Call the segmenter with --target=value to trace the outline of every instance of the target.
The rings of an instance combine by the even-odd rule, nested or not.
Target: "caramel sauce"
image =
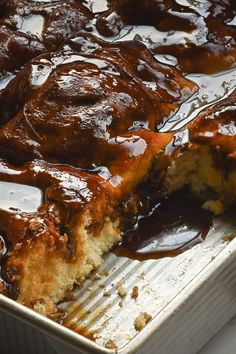
[[[71,37],[75,37],[82,31],[90,30],[90,23],[93,18],[93,13],[80,3],[76,1],[70,1],[69,3],[58,1],[43,1],[45,2],[9,0],[11,1],[4,1],[0,3],[0,41],[1,45],[0,52],[0,74],[20,68],[26,62],[40,54],[55,49],[65,42],[64,40]]]
[[[236,53],[236,36],[235,21],[236,9],[234,0],[227,0],[223,2],[220,0],[214,0],[202,2],[186,1],[184,6],[181,1],[169,0],[164,2],[160,1],[118,0],[113,0],[107,10],[99,14],[96,25],[98,31],[102,36],[115,38],[119,37],[123,37],[126,32],[130,32],[130,26],[138,26],[138,31],[137,36],[140,36],[139,27],[141,25],[150,26],[147,36],[142,36],[145,42],[155,54],[168,55],[176,57],[181,69],[188,72],[198,72],[213,73],[228,69],[235,65]]]
[[[92,331],[88,331],[86,327],[87,326],[79,326],[75,323],[69,323],[71,324],[66,324],[66,327],[83,336],[84,337],[93,341],[96,341],[97,337],[97,332],[96,330]]]
[[[118,246],[113,249],[116,255],[140,260],[153,259],[158,259],[164,257],[173,257],[183,252],[197,244],[203,242],[212,224],[212,215],[207,211],[201,208],[202,201],[188,195],[186,191],[182,191],[164,199],[159,197],[153,198],[155,194],[155,188],[152,194],[149,191],[142,196],[144,199],[143,205],[148,199],[148,208],[141,208],[143,209],[138,216],[134,225],[125,227],[123,233],[122,240]]]

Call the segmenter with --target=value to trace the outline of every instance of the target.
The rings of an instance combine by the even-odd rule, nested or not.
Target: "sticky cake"
[[[17,69],[26,62],[39,54],[56,48],[63,43],[66,38],[75,37],[79,34],[81,30],[86,30],[89,26],[90,21],[93,19],[93,14],[87,8],[77,1],[69,1],[69,3],[64,1],[41,1],[43,2],[10,0],[0,2],[0,39],[1,43],[0,56],[0,73]]]
[[[1,225],[1,232],[5,235],[9,249],[2,266],[2,287],[4,293],[12,295],[21,302],[43,313],[53,312],[53,306],[76,282],[80,282],[96,267],[101,263],[101,256],[120,238],[118,205],[147,175],[157,155],[171,139],[171,134],[159,134],[155,132],[155,124],[173,112],[184,98],[196,89],[195,85],[183,78],[180,72],[158,64],[142,45],[134,42],[117,44],[110,47],[94,39],[96,49],[85,52],[85,40],[88,47],[88,38],[81,37],[63,50],[52,53],[42,54],[27,64],[4,89],[8,99],[15,96],[24,80],[24,93],[19,102],[14,101],[17,107],[6,107],[0,131],[0,153],[2,158],[1,181],[6,182],[16,184],[29,185],[40,189],[43,197],[36,210],[25,212],[23,208],[5,208],[2,212],[8,226]]]
[[[213,72],[232,66],[235,60],[234,27],[225,23],[231,20],[235,12],[234,5],[226,0],[221,7],[217,1],[212,1],[208,18],[172,1],[139,3],[135,16],[131,20],[130,13],[136,5],[135,1],[110,1],[108,12],[95,15],[80,1],[0,1],[0,71],[1,75],[0,96],[0,190],[2,197],[0,204],[0,292],[43,314],[48,315],[56,311],[56,304],[70,291],[76,283],[81,284],[88,275],[101,264],[103,254],[111,249],[121,238],[121,232],[126,219],[139,216],[141,204],[137,191],[143,183],[152,183],[163,198],[186,186],[194,195],[207,190],[214,190],[215,196],[206,200],[203,206],[218,214],[232,205],[236,199],[235,186],[235,113],[236,93],[205,109],[183,131],[162,133],[157,130],[158,124],[171,118],[186,100],[199,90],[197,85],[184,77],[183,73],[177,68],[161,64],[144,44],[136,40],[111,42],[97,37],[95,28],[108,31],[102,35],[117,34],[125,24],[150,24],[162,32],[166,30],[192,32],[204,17],[209,35],[207,45],[189,43],[184,49],[176,42],[171,54],[177,56],[181,69],[200,72],[204,61],[205,72],[212,71],[205,57],[214,58]],[[163,46],[158,43],[149,48],[156,53],[162,53]],[[111,22],[115,29],[106,22],[115,13],[120,20]],[[228,48],[224,47],[225,32],[230,39]],[[193,61],[190,49],[197,53]],[[212,30],[219,25],[223,27],[217,32]],[[171,49],[166,46],[163,53]],[[129,201],[131,195],[136,197]]]
[[[236,141],[235,137],[236,131],[236,92],[234,91],[229,97],[202,111],[197,118],[188,126],[189,142],[175,148],[170,159],[171,161],[167,171],[166,180],[167,190],[172,192],[177,189],[181,188],[185,185],[189,185],[191,189],[194,193],[199,193],[210,189],[216,193],[213,200],[206,200],[204,207],[210,209],[216,214],[220,213],[230,206],[235,202],[236,195],[235,191],[236,183],[236,154]]]

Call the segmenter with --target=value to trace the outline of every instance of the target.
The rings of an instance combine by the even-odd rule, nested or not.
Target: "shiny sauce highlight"
[[[116,255],[140,260],[155,259],[166,257],[173,257],[185,251],[195,245],[204,241],[212,224],[212,214],[201,208],[202,201],[188,195],[187,191],[182,191],[165,198],[156,198],[156,200],[150,195],[146,195],[144,199],[149,199],[152,207],[141,211],[137,217],[134,225],[126,225],[123,231],[122,240],[114,250]]]

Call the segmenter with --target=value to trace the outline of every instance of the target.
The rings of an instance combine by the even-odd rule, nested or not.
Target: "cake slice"
[[[27,64],[5,88],[9,100],[24,81],[24,92],[15,108],[16,112],[12,112],[10,105],[6,105],[2,113],[0,133],[0,186],[6,198],[0,203],[0,231],[3,236],[1,240],[1,292],[32,308],[41,313],[48,315],[56,310],[55,306],[76,283],[81,283],[90,272],[101,264],[103,254],[119,241],[122,215],[119,208],[121,202],[127,199],[140,183],[147,179],[158,156],[172,140],[172,134],[163,134],[156,132],[156,124],[177,109],[182,101],[195,90],[196,86],[184,78],[179,71],[159,64],[143,46],[135,43],[120,43],[109,48],[105,43],[84,36],[68,43],[64,50],[41,55]],[[85,47],[90,42],[93,49],[89,46],[86,54]]]
[[[169,117],[179,108],[180,104],[196,90],[196,85],[183,77],[178,70],[159,64],[144,46],[135,42],[128,42],[111,45],[93,38],[79,37],[74,42],[70,41],[68,46],[63,50],[39,56],[26,65],[13,81],[9,83],[5,90],[5,94],[8,98],[10,112],[12,108],[10,104],[11,98],[15,99],[15,92],[22,91],[21,85],[24,81],[23,94],[20,98],[20,104],[17,105],[18,111],[13,117],[7,113],[7,106],[0,117],[0,123],[4,124],[0,132],[0,156],[18,165],[36,158],[46,160],[53,163],[64,163],[83,168],[89,168],[94,164],[107,166],[109,162],[113,160],[116,153],[112,146],[108,149],[107,144],[110,140],[129,131],[144,130],[156,131],[158,123]]]
[[[190,135],[188,143],[180,143],[180,146],[173,146],[170,158],[170,162],[165,179],[165,186],[169,194],[187,184],[191,191],[197,194],[207,191],[213,191],[215,195],[212,200],[207,200],[203,206],[211,210],[217,214],[222,212],[233,204],[236,200],[236,90],[230,96],[211,106],[203,110],[195,120],[189,125],[186,134]]]

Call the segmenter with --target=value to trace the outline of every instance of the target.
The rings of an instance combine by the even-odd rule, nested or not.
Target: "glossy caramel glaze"
[[[109,9],[98,17],[96,26],[100,34],[107,37],[119,35],[121,29],[128,25],[147,25],[156,27],[156,33],[149,48],[156,54],[166,54],[174,56],[178,58],[179,65],[184,71],[191,72],[200,72],[211,73],[220,71],[229,68],[235,64],[236,54],[236,31],[234,19],[236,15],[236,6],[234,0],[211,0],[203,2],[197,2],[189,1],[189,6],[183,6],[179,2],[174,0],[162,1],[116,0],[112,0]]]
[[[121,136],[130,131],[143,130],[155,131],[157,123],[172,114],[178,107],[181,101],[195,89],[195,85],[183,78],[179,71],[163,66],[153,59],[150,53],[140,44],[129,42],[109,46],[101,41],[90,44],[96,48],[85,51],[89,42],[84,37],[77,39],[76,43],[70,43],[79,50],[67,50],[40,56],[27,65],[20,74],[21,80],[17,75],[4,91],[10,102],[12,94],[15,98],[15,92],[19,92],[18,86],[25,82],[23,90],[24,96],[18,97],[21,107],[16,115],[0,129],[0,155],[15,164],[20,164],[35,158],[42,159],[56,163],[65,163],[84,168],[91,168],[92,164],[109,165],[120,153],[113,141],[116,137]],[[2,115],[3,124],[9,118],[12,108],[10,104],[10,112]]]
[[[158,190],[156,185],[152,185],[149,180],[149,184],[141,184],[136,191],[136,197],[139,202],[139,214],[132,220],[129,215],[124,227],[122,241],[115,247],[114,251],[117,255],[140,260],[153,259],[158,259],[164,257],[172,257],[181,253],[199,243],[203,242],[212,224],[212,216],[208,211],[201,209],[202,201],[189,196],[187,191],[178,192],[165,199]],[[123,212],[127,206],[127,201],[121,205]]]
[[[67,258],[73,261],[73,228],[87,211],[90,216],[89,227],[95,235],[103,226],[106,216],[113,220],[117,218],[116,206],[146,177],[157,155],[171,140],[172,134],[160,134],[155,131],[157,123],[173,113],[186,98],[196,90],[196,85],[184,78],[178,70],[159,64],[142,44],[134,42],[127,42],[110,45],[90,35],[83,35],[67,42],[62,50],[41,55],[34,59],[15,75],[9,78],[0,93],[1,107],[0,154],[2,161],[0,168],[0,189],[8,188],[10,192],[9,200],[0,206],[0,211],[3,221],[0,230],[6,242],[2,252],[8,249],[8,253],[2,255],[2,283],[7,294],[17,297],[17,286],[24,269],[19,259],[39,240],[55,249],[59,257]],[[30,193],[30,198],[39,202],[33,205],[33,209],[18,196]],[[41,192],[41,200],[36,198]]]
[[[191,204],[198,212],[198,221],[191,219],[191,215],[183,215],[189,200],[183,201],[182,214],[176,214],[174,207],[170,216],[167,212],[172,201],[161,200],[151,191],[135,189],[140,183],[150,178],[154,165],[161,182],[162,172],[167,168],[171,153],[175,148],[171,133],[157,133],[157,125],[175,113],[183,102],[197,90],[197,85],[186,79],[179,70],[159,63],[143,43],[134,41],[107,43],[88,33],[94,15],[79,2],[0,1],[0,71],[3,75],[0,88],[0,190],[4,198],[0,203],[0,264],[1,268],[0,291],[17,298],[19,282],[24,270],[22,260],[39,240],[54,250],[59,258],[73,263],[75,238],[73,232],[74,226],[84,222],[83,216],[87,213],[90,218],[87,227],[95,235],[103,228],[106,218],[114,222],[119,215],[125,221],[123,227],[129,237],[127,217],[132,220],[132,237],[125,244],[134,257],[136,251],[146,243],[168,230],[168,222],[183,228],[189,226],[193,231],[192,238],[178,248],[172,247],[171,254],[177,254],[205,236],[210,226],[211,216],[201,211],[198,204]],[[233,95],[213,108],[209,108],[189,127],[190,143],[205,143],[222,147],[231,158],[234,151],[235,120],[227,106],[234,107],[235,97]],[[168,30],[191,32],[197,30],[202,17],[197,13],[172,1],[151,3],[145,1],[138,4],[132,24],[142,22],[153,25],[161,32]],[[231,19],[232,11],[226,2],[220,8],[218,2],[213,1],[209,19],[214,9],[214,22]],[[184,54],[178,55],[181,66],[187,70],[198,70],[202,62],[197,56],[191,57],[191,68],[181,59]],[[111,3],[121,14],[123,6],[132,4],[125,1]],[[129,21],[131,7],[126,6],[126,13],[118,30]],[[138,258],[159,258],[164,253],[156,251]],[[221,37],[213,32],[215,45],[222,49]],[[213,46],[210,38],[207,49],[207,55],[217,48]],[[96,26],[107,27],[101,15]],[[214,54],[217,59],[217,66],[212,65],[212,72],[219,69],[219,55]],[[232,38],[228,50],[234,59]],[[209,71],[208,62],[204,61],[204,70]],[[18,73],[14,70],[27,62]],[[190,44],[180,53],[187,53]],[[161,223],[157,221],[164,212]],[[162,25],[158,28],[156,18]],[[155,52],[163,50],[152,47]],[[193,48],[201,50],[202,45]],[[154,227],[150,232],[148,224]],[[221,60],[222,68],[226,64]]]
[[[92,13],[80,3],[76,1],[71,1],[67,3],[63,1],[49,1],[45,2],[9,0],[0,4],[0,41],[1,45],[0,50],[0,73],[18,68],[23,64],[34,57],[49,50],[55,49],[62,44],[65,39],[77,36],[80,32],[89,28],[89,24],[93,17]]]

